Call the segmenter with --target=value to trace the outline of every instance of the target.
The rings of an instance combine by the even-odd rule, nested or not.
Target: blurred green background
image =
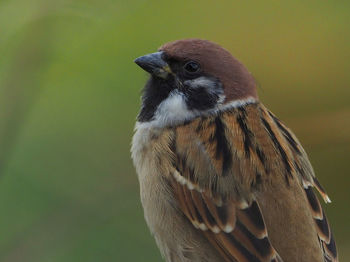
[[[308,152],[319,179],[326,188],[333,202],[326,210],[336,236],[341,262],[350,259],[349,221],[350,179],[350,1],[340,1],[189,1],[55,0],[0,0],[0,262],[113,261],[161,261],[159,253],[144,221],[139,198],[138,184],[129,151],[133,127],[140,103],[140,91],[147,77],[132,61],[136,57],[154,51],[164,42],[189,37],[199,37],[217,42],[227,48],[248,67],[258,81],[261,101],[294,130]]]

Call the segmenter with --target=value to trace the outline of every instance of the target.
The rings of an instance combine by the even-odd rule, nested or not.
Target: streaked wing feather
[[[173,181],[176,194],[181,209],[186,216],[196,228],[203,231],[203,233],[223,257],[227,261],[237,261],[241,262],[262,261],[283,261],[280,259],[278,260],[278,255],[268,239],[264,222],[257,202],[253,201],[250,206],[244,209],[240,209],[233,200],[227,200],[220,206],[217,205],[207,192],[200,192],[195,189],[189,189],[186,184],[182,185],[174,179]]]
[[[284,136],[289,145],[294,157],[294,162],[298,176],[302,179],[302,183],[309,205],[313,217],[315,222],[319,240],[324,256],[325,261],[334,262],[338,261],[336,246],[333,235],[326,216],[318,199],[313,190],[315,187],[326,203],[330,203],[331,201],[326,192],[314,174],[310,163],[304,150],[295,136],[279,119],[270,112],[268,113],[274,121],[280,131]]]
[[[338,261],[336,245],[335,244],[334,238],[329,225],[327,218],[317,197],[313,191],[313,186],[304,182],[304,188],[314,220],[316,225],[318,236],[320,243],[321,247],[323,250],[325,261],[334,262]],[[316,189],[322,188],[319,182],[317,180],[317,185],[315,185]],[[320,192],[321,196],[323,193],[326,198],[324,199],[328,199],[328,197],[324,190],[322,189],[322,193]]]
[[[254,198],[254,191],[267,184],[277,175],[283,176],[288,187],[291,179],[298,178],[304,188],[317,229],[319,241],[324,254],[325,261],[337,262],[337,255],[335,243],[327,219],[317,198],[312,191],[312,187],[316,188],[326,202],[331,202],[326,193],[314,175],[311,165],[304,150],[295,136],[287,127],[261,104],[255,104],[241,108],[237,108],[216,116],[200,118],[174,129],[173,147],[174,153],[174,171],[172,181],[176,198],[183,213],[196,228],[201,231],[218,251],[225,261],[271,261],[282,262],[281,258],[272,246],[268,237],[268,232],[258,203]]]

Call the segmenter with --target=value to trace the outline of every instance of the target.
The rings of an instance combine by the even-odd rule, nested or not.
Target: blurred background
[[[156,50],[162,43],[182,38],[197,37],[217,42],[229,50],[248,67],[258,81],[260,98],[266,106],[295,131],[308,153],[319,179],[327,190],[333,202],[326,210],[337,240],[341,261],[350,260],[350,210],[349,206],[350,192],[350,1],[218,1],[188,1],[62,0],[1,0],[0,5],[0,231],[0,262],[113,261],[161,261],[159,253],[143,219],[143,212],[140,204],[138,182],[130,157],[129,149],[135,120],[140,104],[140,91],[148,76],[133,63],[134,58]]]

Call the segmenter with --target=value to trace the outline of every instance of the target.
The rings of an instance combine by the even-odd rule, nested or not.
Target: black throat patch
[[[166,99],[169,96],[170,92],[176,88],[175,82],[173,77],[166,80],[158,77],[151,76],[145,86],[143,90],[142,101],[142,105],[141,110],[138,116],[138,121],[142,122],[146,122],[151,121],[160,103]]]

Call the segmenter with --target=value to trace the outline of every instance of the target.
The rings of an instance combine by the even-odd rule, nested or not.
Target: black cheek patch
[[[218,102],[218,101],[223,93],[223,91],[221,83],[216,79],[210,79],[212,84],[211,86],[192,86],[190,85],[185,87],[183,91],[185,95],[186,99],[186,102],[189,110],[206,110],[214,108]]]
[[[219,98],[219,96],[215,93],[208,92],[207,88],[201,87],[197,87],[199,88],[192,89],[190,88],[185,91],[186,100],[188,108],[191,110],[195,109],[198,110],[205,110],[213,108],[216,104]]]

